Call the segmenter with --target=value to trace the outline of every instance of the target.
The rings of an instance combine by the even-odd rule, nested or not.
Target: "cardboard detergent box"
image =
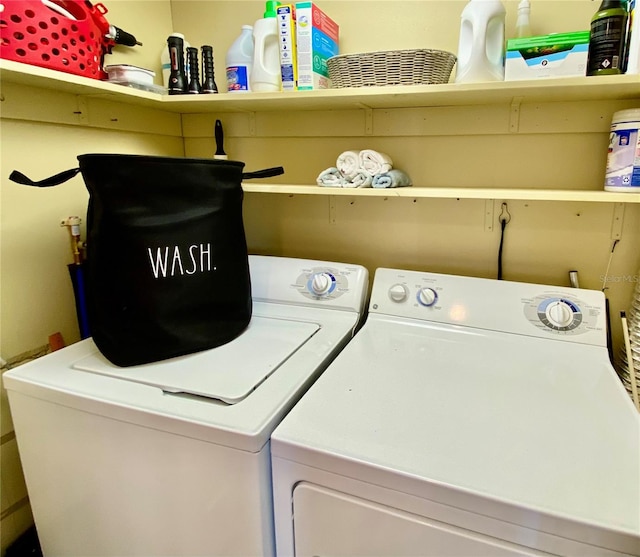
[[[330,88],[330,83],[327,64],[327,59],[339,53],[339,26],[313,2],[299,2],[295,4],[296,18],[296,37],[298,81],[298,90],[304,90],[323,89]]]
[[[279,38],[279,46],[282,89],[284,91],[297,90],[297,65],[296,30],[295,25],[295,10],[294,5],[289,4],[277,6],[277,15]]]
[[[522,80],[553,77],[580,76],[586,75],[586,69],[589,41],[589,30],[576,32],[555,34],[525,38],[511,39],[507,41],[505,68],[505,81],[512,80]]]

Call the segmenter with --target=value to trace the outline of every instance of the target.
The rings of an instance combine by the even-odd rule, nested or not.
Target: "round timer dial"
[[[327,294],[335,288],[336,280],[332,274],[327,272],[320,272],[312,275],[308,283],[309,291],[317,296],[322,296]]]
[[[302,270],[296,281],[292,286],[299,290],[304,297],[315,302],[322,301],[334,300],[349,292],[349,282],[348,278],[349,272],[329,267],[314,267]]]
[[[546,327],[558,331],[570,331],[577,328],[582,323],[583,317],[581,309],[574,301],[563,298],[549,298],[542,301],[538,306],[537,313],[540,320]]]

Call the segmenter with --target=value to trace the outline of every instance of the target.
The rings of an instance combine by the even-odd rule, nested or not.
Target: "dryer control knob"
[[[425,288],[421,288],[418,292],[417,298],[419,303],[424,306],[428,307],[432,306],[436,303],[437,299],[437,294],[435,290],[426,286]]]
[[[404,302],[408,297],[409,293],[407,287],[402,284],[393,284],[389,289],[389,296],[392,301],[399,303]]]
[[[327,273],[316,273],[310,282],[310,289],[312,293],[318,296],[321,296],[326,294],[330,291],[333,284],[333,277]]]
[[[574,317],[574,313],[571,307],[566,302],[559,300],[552,303],[547,307],[546,312],[547,319],[555,326],[564,328],[572,324]]]

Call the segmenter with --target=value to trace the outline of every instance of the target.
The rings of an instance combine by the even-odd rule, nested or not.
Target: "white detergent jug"
[[[504,81],[505,27],[506,9],[500,0],[470,0],[461,14],[461,23],[457,63],[456,83],[468,83],[488,81]]]
[[[253,27],[249,25],[243,25],[241,33],[228,50],[225,58],[226,64],[227,88],[228,92],[246,92],[251,90],[250,84],[250,80],[253,64],[254,47],[253,34]]]
[[[281,76],[280,59],[276,13],[278,2],[270,0],[266,2],[264,17],[256,21],[253,28],[254,50],[253,65],[250,80],[251,91],[281,91]]]

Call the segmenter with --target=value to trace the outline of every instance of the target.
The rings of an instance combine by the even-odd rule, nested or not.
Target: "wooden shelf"
[[[622,203],[640,203],[640,193],[624,193],[600,191],[538,189],[471,188],[416,187],[386,188],[350,188],[328,187],[282,184],[257,184],[245,182],[243,186],[244,191],[250,193],[258,193],[300,195],[312,195],[366,197],[409,198],[483,199],[549,201],[568,201]]]
[[[175,113],[208,113],[301,110],[335,110],[361,108],[383,109],[390,108],[475,105],[512,103],[514,99],[533,102],[538,101],[550,102],[594,100],[640,100],[640,75],[632,75],[565,78],[470,84],[455,84],[337,89],[313,91],[208,95],[190,96],[169,96],[6,60],[0,60],[0,80],[83,95],[106,97],[125,103],[143,105]]]
[[[596,100],[640,100],[640,75],[565,78],[523,81],[423,86],[378,87],[294,92],[169,96],[6,60],[0,60],[0,81],[60,91],[78,95],[105,98],[126,104],[144,106],[172,113],[208,113],[301,110],[334,110],[360,108],[378,109],[412,107],[479,105],[510,103],[514,100],[548,102]],[[635,193],[549,189],[444,188],[440,187],[413,187],[386,189],[364,188],[336,188],[305,185],[247,183],[243,185],[245,192],[297,195],[428,198],[605,202],[610,203],[640,203],[640,195]]]

